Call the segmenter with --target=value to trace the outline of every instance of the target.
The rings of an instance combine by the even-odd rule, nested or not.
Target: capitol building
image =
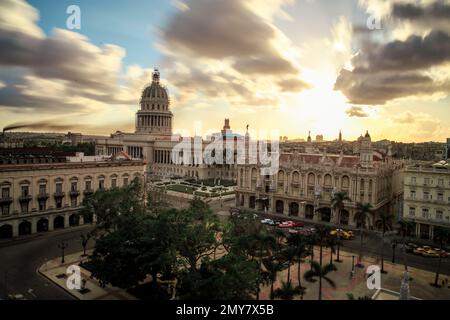
[[[194,161],[196,154],[194,148],[194,138],[189,138],[192,142],[190,153],[191,160],[182,165],[173,162],[172,152],[177,145],[186,138],[173,134],[174,116],[170,109],[170,99],[167,88],[160,83],[160,71],[156,68],[152,75],[152,82],[142,92],[139,109],[136,114],[135,127],[135,133],[125,133],[118,131],[107,138],[97,139],[95,143],[97,155],[112,155],[125,152],[134,159],[144,159],[148,165],[148,175],[152,178],[186,177],[200,179],[213,179],[236,180],[236,169],[234,164],[217,164],[209,165],[201,161]],[[229,120],[225,118],[225,123],[220,135],[224,142],[235,137],[230,128]],[[203,151],[211,141],[201,139],[201,147]],[[181,155],[186,160],[185,155]]]

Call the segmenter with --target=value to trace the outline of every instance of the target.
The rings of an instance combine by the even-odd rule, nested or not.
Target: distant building
[[[320,143],[324,141],[323,135],[316,135],[316,140],[315,141]]]
[[[450,158],[450,138],[447,138],[447,141],[445,149],[445,160],[449,160]]]
[[[64,161],[58,156],[54,156],[51,161],[31,161],[23,162],[22,159],[36,158],[32,153],[28,158],[22,153],[10,164],[0,162],[0,238],[8,238],[49,231],[59,228],[65,228],[93,221],[95,217],[89,217],[87,221],[77,214],[81,206],[83,199],[99,189],[105,189],[127,185],[133,178],[145,179],[146,173],[146,163],[141,160],[132,160],[125,154],[119,154],[114,157],[100,158],[86,157],[82,154],[65,157]],[[37,154],[37,158],[43,160],[41,156]]]
[[[67,138],[73,146],[77,146],[79,144],[83,143],[83,137],[81,133],[74,133],[70,132],[67,134]]]
[[[450,162],[442,161],[432,164],[417,164],[409,166],[405,169],[404,180],[404,201],[403,218],[411,221],[416,224],[416,230],[415,235],[423,239],[433,239],[433,231],[436,226],[443,226],[450,227]]]

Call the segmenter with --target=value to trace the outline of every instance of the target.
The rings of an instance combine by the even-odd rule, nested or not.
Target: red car
[[[286,221],[284,221],[277,226],[280,228],[294,228],[303,226],[304,224],[300,222]]]

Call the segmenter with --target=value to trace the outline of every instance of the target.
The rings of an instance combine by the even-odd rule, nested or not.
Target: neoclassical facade
[[[249,209],[284,216],[293,216],[312,221],[319,221],[338,225],[338,215],[332,211],[331,202],[334,192],[341,191],[346,192],[353,201],[345,203],[345,209],[341,215],[341,224],[356,228],[355,214],[357,202],[370,203],[375,213],[369,220],[368,226],[372,228],[377,218],[377,212],[388,211],[398,216],[401,211],[402,189],[402,175],[403,163],[394,161],[388,157],[381,159],[375,157],[371,145],[370,136],[368,132],[361,142],[361,150],[360,155],[291,153],[280,153],[278,174],[272,175],[261,175],[261,167],[256,165],[238,165],[238,186],[236,192],[236,207],[244,209]]]
[[[130,133],[116,132],[110,136],[110,138],[96,140],[96,154],[101,155],[112,155],[124,151],[134,159],[144,159],[148,164],[148,171],[151,176],[160,178],[169,177],[189,177],[201,179],[214,179],[218,178],[228,180],[236,180],[236,169],[235,165],[220,165],[194,164],[194,161],[183,165],[177,164],[172,161],[172,151],[181,141],[181,137],[177,136],[173,136],[173,125],[174,117],[170,109],[170,98],[166,88],[160,83],[160,75],[159,70],[155,69],[152,76],[152,83],[144,89],[140,101],[140,109],[136,114],[135,133]],[[210,142],[202,140],[201,145],[203,151]],[[190,152],[192,160],[195,156],[193,143]],[[224,129],[229,130],[229,121],[225,121]]]
[[[53,163],[0,165],[0,238],[9,238],[78,225],[92,221],[94,217],[89,218],[87,222],[77,214],[84,198],[99,189],[106,189],[126,185],[136,177],[144,179],[146,175],[146,162],[139,160],[128,160],[78,161],[74,158],[63,163]]]
[[[450,164],[446,161],[442,161],[434,164],[418,164],[408,166],[405,171],[404,190],[404,203],[403,218],[416,224],[415,236],[424,239],[433,239],[434,233],[434,228],[439,226],[450,228]]]

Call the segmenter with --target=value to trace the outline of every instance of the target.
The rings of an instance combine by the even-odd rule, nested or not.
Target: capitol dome
[[[158,135],[172,135],[173,113],[169,110],[170,102],[167,90],[165,87],[160,84],[160,74],[158,69],[155,69],[152,75],[152,83],[143,90],[140,102],[141,109],[137,112],[136,123],[136,133],[142,133]]]
[[[168,101],[168,96],[167,89],[164,87],[160,85],[160,74],[158,70],[159,69],[155,69],[152,75],[152,83],[144,89],[142,95],[141,99],[143,100],[152,99],[163,99]]]

